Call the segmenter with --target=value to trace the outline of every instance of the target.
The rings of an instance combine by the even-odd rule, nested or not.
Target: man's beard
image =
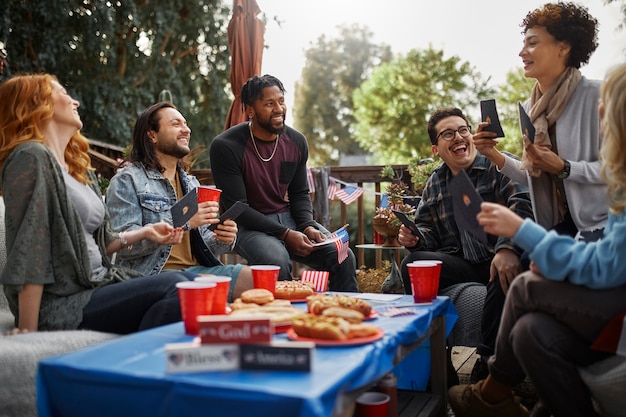
[[[274,128],[271,122],[271,118],[268,120],[262,120],[258,118],[256,118],[253,123],[255,123],[261,128],[264,130],[273,134],[280,134],[284,132],[285,128],[285,120],[283,117],[283,125],[279,128]]]
[[[188,155],[190,151],[189,149],[181,146],[176,142],[171,144],[166,145],[162,145],[157,143],[156,149],[163,154],[172,156],[179,159],[184,157]]]

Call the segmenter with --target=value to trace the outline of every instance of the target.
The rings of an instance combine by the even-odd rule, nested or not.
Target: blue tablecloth
[[[166,373],[165,344],[192,340],[190,336],[185,336],[182,322],[127,336],[73,353],[44,360],[40,363],[37,378],[37,397],[39,416],[86,417],[112,416],[147,417],[170,416],[259,417],[268,416],[329,417],[339,395],[370,385],[394,367],[393,359],[398,345],[413,343],[426,333],[434,316],[446,315],[447,335],[458,317],[450,298],[440,296],[432,305],[415,308],[418,314],[393,317],[378,316],[372,323],[384,329],[386,335],[380,340],[363,346],[345,347],[317,347],[314,351],[312,372],[266,371],[232,371],[173,374]],[[399,299],[381,304],[371,302],[375,310],[384,311],[385,306],[412,303],[411,295]],[[275,339],[287,339],[282,333]]]

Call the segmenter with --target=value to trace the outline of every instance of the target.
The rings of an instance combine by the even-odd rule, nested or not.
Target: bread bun
[[[249,308],[259,307],[261,305],[254,303],[244,303],[241,298],[237,298],[231,303],[230,304],[231,309],[234,310]]]
[[[343,307],[329,307],[323,310],[322,315],[323,316],[339,317],[344,319],[350,323],[360,323],[364,320],[364,315],[358,311],[351,309]]]
[[[269,316],[271,321],[275,324],[284,324],[291,323],[295,318],[304,314],[301,310],[295,307],[287,306],[270,306],[264,305],[253,308],[248,308],[233,310],[230,315],[237,317],[252,317]]]
[[[276,285],[275,296],[277,299],[298,300],[302,300],[311,295],[315,294],[313,283],[298,281],[284,281],[278,281]]]
[[[378,328],[368,323],[359,323],[357,324],[351,324],[349,330],[348,334],[348,338],[356,338],[367,337],[375,335],[379,332]]]
[[[244,291],[241,295],[241,300],[245,303],[255,303],[261,305],[268,303],[274,300],[274,295],[269,290],[260,288],[251,289]]]
[[[327,295],[320,294],[307,297],[306,301],[309,312],[314,314],[319,315],[327,308],[332,307],[342,307],[351,309],[360,312],[364,317],[368,317],[371,313],[371,305],[365,301],[355,297],[341,294]]]
[[[317,316],[310,314],[305,314],[295,318],[292,322],[292,328],[298,336],[308,338],[328,340],[347,340],[349,329],[350,324],[342,318],[336,317],[327,317]]]
[[[270,307],[268,306],[275,307],[288,307],[292,306],[291,302],[290,300],[282,299],[275,299],[269,303],[263,304],[263,307]]]

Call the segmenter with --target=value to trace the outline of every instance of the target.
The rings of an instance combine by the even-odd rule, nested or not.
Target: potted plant
[[[421,195],[427,181],[438,164],[438,161],[432,158],[427,158],[423,159],[418,157],[413,157],[409,161],[407,170],[410,176],[413,190],[417,195]]]
[[[400,246],[397,239],[401,223],[392,210],[400,211],[406,214],[412,221],[415,209],[412,205],[405,203],[404,198],[407,194],[409,188],[407,184],[395,176],[395,172],[392,167],[386,166],[381,170],[381,178],[392,178],[392,183],[387,186],[385,193],[388,198],[386,207],[377,207],[372,222],[375,231],[384,237],[384,241],[383,246],[387,247],[392,246]]]

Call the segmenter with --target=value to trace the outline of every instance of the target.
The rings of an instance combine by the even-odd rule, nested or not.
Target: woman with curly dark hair
[[[602,201],[606,193],[606,186],[601,178],[599,157],[600,139],[598,108],[600,81],[586,79],[578,69],[587,63],[597,47],[598,23],[586,8],[573,3],[558,2],[546,4],[528,13],[522,22],[524,40],[519,55],[522,60],[525,77],[537,80],[524,107],[536,129],[534,142],[525,137],[523,154],[521,160],[514,159],[496,149],[495,133],[474,140],[476,148],[495,163],[502,173],[518,183],[528,186],[535,220],[542,226],[587,242],[599,239],[607,221],[607,207],[601,204],[588,204],[589,201]],[[492,348],[480,345],[477,352],[481,355],[472,372],[472,383],[487,375],[487,359],[493,352]],[[528,263],[526,253],[521,258],[524,269]]]
[[[519,55],[522,60],[525,77],[537,80],[524,107],[536,129],[534,144],[526,138],[521,162],[509,157],[496,149],[496,141],[484,138],[474,141],[478,150],[498,165],[506,176],[529,187],[535,219],[540,225],[589,241],[599,239],[607,220],[607,208],[600,204],[584,204],[590,201],[602,201],[606,193],[606,187],[601,177],[599,160],[600,138],[598,111],[599,94],[601,81],[588,79],[580,74],[579,67],[587,63],[597,47],[598,21],[588,13],[587,8],[571,3],[547,3],[528,13],[522,22],[524,42]]]
[[[619,340],[626,303],[626,262],[623,257],[626,246],[626,111],[626,64],[622,64],[610,70],[602,87],[599,108],[603,138],[601,149],[602,164],[601,175],[608,185],[603,205],[609,210],[609,218],[601,240],[585,243],[544,228],[527,219],[523,219],[501,205],[483,202],[477,220],[487,233],[509,238],[528,252],[533,263],[530,269],[516,278],[508,292],[496,343],[496,353],[489,359],[489,376],[475,384],[452,387],[449,391],[449,401],[457,417],[528,416],[528,412],[513,395],[512,388],[528,376],[534,385],[543,405],[543,412],[535,406],[530,416],[577,417],[599,417],[592,402],[590,391],[578,370],[608,358],[619,365]],[[625,391],[619,378],[612,378],[611,395],[602,397],[599,406],[607,407],[601,415],[623,415],[623,404],[615,395]],[[620,326],[612,326],[613,320],[619,320]],[[603,373],[596,365],[594,373]],[[601,340],[611,340],[604,346]]]

